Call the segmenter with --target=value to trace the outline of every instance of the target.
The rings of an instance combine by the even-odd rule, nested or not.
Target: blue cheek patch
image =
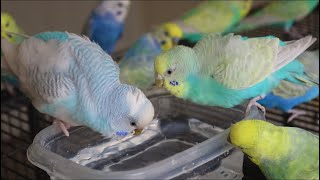
[[[172,86],[176,86],[179,85],[179,82],[175,81],[170,81],[170,83]]]
[[[117,131],[116,134],[118,136],[124,136],[128,135],[128,132],[124,131]]]

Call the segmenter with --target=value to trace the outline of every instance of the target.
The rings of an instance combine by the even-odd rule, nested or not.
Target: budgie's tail
[[[301,83],[307,86],[313,87],[314,86],[319,86],[319,82],[316,81],[311,78],[305,73],[301,74],[302,75],[298,74],[291,74],[292,76],[293,77]]]
[[[284,43],[287,45],[279,47],[277,57],[273,70],[273,72],[275,72],[282,68],[294,60],[302,53],[313,44],[316,40],[316,38],[314,38],[310,35],[295,41],[289,41]]]
[[[304,69],[303,64],[296,60],[295,59],[301,54],[316,41],[316,38],[314,38],[310,35],[295,41],[292,41],[284,42],[285,44],[284,46],[280,46],[278,52],[276,61],[273,69],[273,73],[281,69],[286,69],[285,71],[289,72],[291,74],[285,79],[288,81],[299,84],[304,85],[310,86],[314,86],[319,84],[307,75],[304,71]]]

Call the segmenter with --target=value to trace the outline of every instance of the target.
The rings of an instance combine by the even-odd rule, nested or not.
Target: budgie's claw
[[[287,123],[289,123],[295,118],[299,116],[307,114],[306,113],[306,112],[302,110],[297,110],[291,109],[293,110],[290,110],[287,112],[293,114],[288,118]]]
[[[245,114],[246,117],[248,115],[251,108],[251,106],[255,105],[256,106],[262,111],[263,111],[265,117],[266,112],[265,107],[258,103],[257,101],[264,98],[266,96],[258,96],[254,98],[250,100],[250,101],[247,106]]]
[[[70,126],[69,124],[57,119],[56,118],[53,122],[53,124],[58,124],[58,125],[64,134],[68,137],[69,137],[69,133],[67,129],[71,127]]]

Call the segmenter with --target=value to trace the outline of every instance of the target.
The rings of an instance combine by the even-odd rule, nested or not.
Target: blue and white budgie
[[[154,31],[145,34],[134,43],[125,54],[121,59],[119,63],[120,71],[120,82],[133,85],[145,90],[151,87],[154,83],[154,58],[162,52],[167,50],[178,44],[178,40],[182,37],[182,31],[176,24],[172,23],[165,23],[158,27]]]
[[[20,88],[31,100],[36,109],[43,113],[54,117],[56,122],[64,133],[69,137],[68,127],[76,125],[85,125],[107,137],[111,137],[115,135],[125,135],[137,129],[141,129],[153,120],[154,110],[153,106],[143,93],[142,91],[135,87],[120,83],[119,78],[119,69],[117,65],[108,54],[103,51],[100,46],[92,42],[87,37],[81,37],[75,34],[64,32],[42,32],[25,40],[19,45],[9,43],[6,39],[1,39],[1,45],[4,55],[4,59],[12,73],[16,75],[20,83]]]
[[[320,0],[278,0],[276,1],[272,1],[263,8],[252,15],[249,16],[242,20],[237,26],[230,30],[230,32],[240,32],[247,31],[261,27],[271,25],[278,25],[283,26],[286,32],[295,38],[300,38],[302,37],[292,26],[294,22],[302,19],[312,12],[318,4]]]
[[[319,86],[315,85],[316,86],[309,87],[294,83],[286,81],[281,81],[277,87],[273,89],[271,93],[264,98],[258,101],[262,105],[269,108],[277,108],[285,112],[292,114],[289,118],[287,122],[288,123],[296,117],[300,115],[304,115],[305,111],[293,109],[297,105],[310,101],[315,98],[319,95]],[[306,74],[316,82],[319,83],[319,50],[314,51],[306,51],[299,56],[297,60],[303,64]]]
[[[277,38],[272,36],[253,38],[248,38],[237,35],[230,34],[223,36],[219,34],[209,34],[201,40],[192,48],[181,46],[175,47],[159,55],[155,61],[156,82],[157,86],[164,87],[172,94],[178,97],[192,101],[199,104],[217,106],[228,108],[238,105],[248,99],[253,98],[249,104],[247,110],[254,104],[264,110],[264,107],[256,102],[262,96],[266,95],[284,79],[298,83],[312,83],[304,73],[303,65],[294,59],[307,49],[311,45],[317,40],[310,35],[297,41],[283,42]]]
[[[94,9],[89,19],[87,32],[86,33],[91,40],[97,43],[101,46],[103,50],[110,54],[114,52],[116,44],[121,37],[124,29],[124,23],[128,13],[130,4],[130,0],[121,0],[113,1],[105,0],[100,2],[98,6]]]

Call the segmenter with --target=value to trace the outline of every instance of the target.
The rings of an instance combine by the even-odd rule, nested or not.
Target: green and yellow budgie
[[[175,23],[183,30],[184,34],[183,38],[188,40],[191,42],[196,42],[199,38],[197,33],[205,33],[203,34],[212,33],[222,33],[227,31],[233,27],[242,19],[249,13],[252,4],[252,0],[237,0],[227,1],[216,0],[212,1],[205,1],[200,3],[200,4],[183,15],[179,20],[173,21]]]
[[[258,165],[267,179],[295,179],[293,180],[304,179],[308,180],[315,179],[319,179],[319,137],[309,132],[299,128],[291,127],[283,127],[277,126],[262,120],[243,120],[233,125],[230,129],[229,139],[231,143],[241,149],[254,163]]]
[[[8,33],[10,32],[20,34],[24,34],[23,30],[18,26],[14,18],[9,13],[5,12],[1,12],[1,38],[5,38],[6,39],[11,43],[19,43],[23,41],[25,37],[21,36]],[[2,50],[1,52],[1,89],[7,89],[10,94],[15,94],[14,91],[14,87],[18,86],[18,82],[17,80],[12,74],[8,73],[5,67],[4,61],[2,61]]]
[[[302,19],[312,12],[318,4],[319,0],[279,0],[271,2],[263,8],[252,15],[244,19],[235,27],[228,32],[240,32],[247,31],[258,28],[263,26],[274,25],[279,25],[283,26],[286,32],[290,34],[295,38],[302,38],[294,29],[290,30],[294,22]]]
[[[192,48],[182,46],[178,46],[160,54],[155,61],[155,70],[156,84],[160,87],[164,87],[172,94],[180,98],[204,105],[217,106],[228,108],[233,107],[242,103],[246,100],[253,98],[248,107],[255,104],[264,110],[262,106],[257,104],[256,100],[267,94],[280,83],[281,79],[305,85],[312,84],[311,80],[305,75],[303,65],[294,59],[298,56],[317,40],[310,35],[296,41],[284,42],[277,38],[272,36],[249,38],[231,34],[223,36],[219,34],[210,34],[202,39]]]
[[[244,0],[239,1],[206,1],[201,3],[196,7],[186,13],[177,24],[181,26],[183,30],[187,32],[189,29],[197,32],[206,33],[220,33],[225,31],[230,28],[247,15],[251,8],[252,0]]]

